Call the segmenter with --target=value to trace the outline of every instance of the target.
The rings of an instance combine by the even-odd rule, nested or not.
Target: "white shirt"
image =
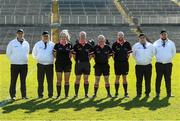
[[[164,40],[160,39],[156,41],[155,41],[153,45],[155,47],[155,51],[156,61],[162,63],[170,63],[172,62],[172,58],[175,56],[176,52],[176,48],[174,42],[168,39],[167,39],[165,43],[165,47],[162,46],[163,42],[163,41]]]
[[[145,49],[142,44],[139,42],[137,43],[134,45],[133,44],[132,51],[133,51],[132,54],[135,60],[137,65],[146,65],[151,64],[152,59],[155,53],[155,49],[151,43],[147,42],[146,42],[145,46],[147,47]]]
[[[38,63],[45,65],[53,64],[54,60],[53,53],[54,45],[55,45],[52,41],[48,41],[47,43],[47,47],[45,50],[45,45],[43,41],[42,40],[40,41],[35,44],[33,49],[32,52],[33,57],[37,60]]]
[[[17,39],[17,38],[15,39],[10,41],[8,45],[7,46],[6,54],[10,60],[11,64],[15,64],[20,65],[27,64],[28,62],[28,56],[30,49],[29,44],[24,38],[22,45]]]

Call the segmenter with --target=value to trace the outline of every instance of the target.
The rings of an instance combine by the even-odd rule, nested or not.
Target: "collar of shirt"
[[[41,41],[44,45],[45,42],[42,40]],[[47,45],[50,41],[49,39],[47,42]]]
[[[23,41],[26,39],[22,38],[22,40],[19,39],[19,38],[15,38],[19,41]]]
[[[19,40],[18,38],[14,39],[20,44],[22,45],[25,40],[23,37],[22,40]]]
[[[98,43],[98,47],[101,49],[103,49],[105,46],[106,45],[102,46],[101,47]]]
[[[121,43],[118,39],[116,42],[121,45],[122,45],[127,41],[125,40],[124,39]]]
[[[161,43],[165,42],[166,43],[170,40],[167,38],[166,40],[162,40],[160,37],[159,41],[160,39]]]

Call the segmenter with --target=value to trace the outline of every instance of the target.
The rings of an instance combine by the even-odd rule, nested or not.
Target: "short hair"
[[[70,40],[70,35],[68,31],[69,30],[62,30],[60,33],[60,39],[64,33],[65,34],[69,42]]]
[[[124,32],[120,31],[118,32],[118,36],[121,35],[124,37]]]
[[[103,38],[104,41],[106,41],[106,39],[104,35],[100,35],[98,36],[98,40],[101,38]]]
[[[143,33],[141,33],[140,32],[139,37],[144,36],[145,37],[147,36]]]
[[[161,30],[160,34],[167,33],[167,31],[165,30]]]

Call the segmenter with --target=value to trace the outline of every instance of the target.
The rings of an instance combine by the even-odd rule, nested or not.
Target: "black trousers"
[[[137,82],[136,80],[136,87],[137,95],[141,95],[142,93],[142,86],[143,76],[145,80],[145,94],[148,95],[149,95],[149,94],[151,91],[151,83],[152,69],[152,65],[150,64],[148,65],[136,65],[135,70]]]
[[[44,80],[46,74],[46,76],[48,87],[48,96],[51,97],[53,96],[53,64],[47,65],[43,65],[38,63],[37,66],[37,73],[38,87],[38,95],[39,97],[43,97],[44,85]]]
[[[11,64],[11,78],[10,87],[9,91],[10,95],[11,98],[16,97],[16,85],[18,76],[20,73],[20,83],[21,87],[20,85],[21,93],[22,97],[26,97],[26,79],[28,70],[28,66],[27,64],[21,65]]]
[[[156,94],[160,94],[160,90],[162,78],[164,75],[165,81],[165,82],[167,94],[171,94],[171,81],[172,67],[173,66],[172,63],[168,63],[166,64],[158,63],[158,62],[155,64],[156,68]]]

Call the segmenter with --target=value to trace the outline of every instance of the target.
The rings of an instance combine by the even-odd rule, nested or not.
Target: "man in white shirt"
[[[54,59],[53,55],[54,43],[51,41],[50,40],[49,32],[48,31],[44,31],[42,34],[42,40],[41,40],[35,44],[35,45],[32,52],[33,57],[37,60],[37,70],[38,88],[38,98],[43,98],[44,83],[44,79],[45,75],[46,75],[48,87],[48,96],[50,99],[53,95],[53,65]]]
[[[133,49],[133,53],[132,54],[136,62],[135,70],[136,76],[137,82],[136,80],[136,85],[137,97],[140,98],[142,93],[142,84],[143,78],[144,76],[145,82],[145,93],[147,98],[148,98],[151,91],[151,83],[152,67],[151,62],[155,52],[155,50],[152,44],[146,40],[146,37],[144,33],[141,33],[139,36],[139,42],[134,45],[132,51]]]
[[[162,30],[160,34],[160,39],[154,42],[153,46],[155,47],[156,64],[156,92],[156,96],[158,99],[160,95],[160,91],[161,83],[163,75],[164,75],[166,87],[167,95],[167,97],[172,97],[171,90],[171,81],[172,65],[172,60],[176,53],[176,48],[174,42],[168,39],[168,35],[166,31]]]
[[[28,56],[30,48],[29,47],[29,43],[25,40],[24,35],[24,31],[22,29],[18,29],[20,30],[17,30],[17,37],[11,41],[9,43],[7,47],[6,54],[8,57],[10,61],[11,65],[11,77],[10,88],[9,90],[11,99],[14,100],[16,99],[16,84],[19,73],[20,75],[21,93],[22,99],[27,99],[26,92],[26,78],[28,70]]]

